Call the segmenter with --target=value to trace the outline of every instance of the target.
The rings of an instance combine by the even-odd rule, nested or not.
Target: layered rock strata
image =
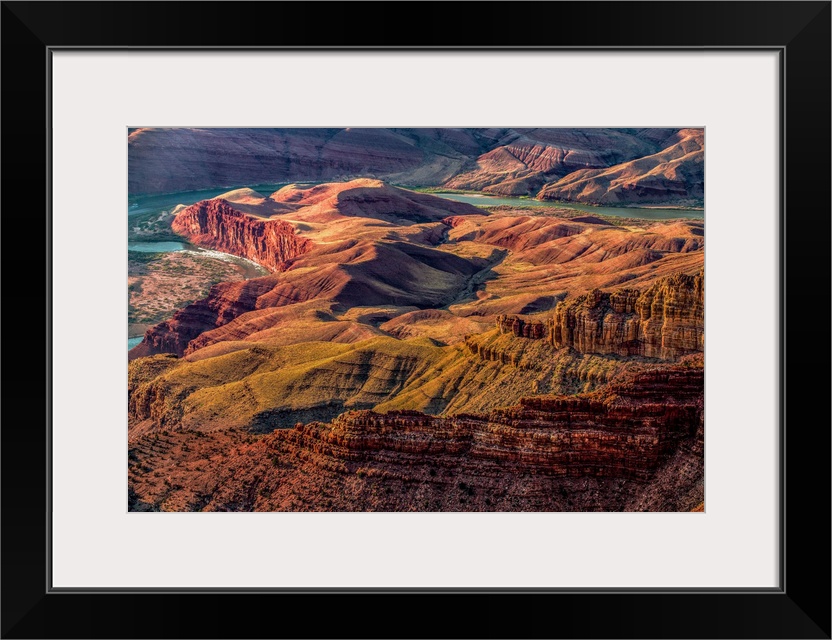
[[[330,423],[301,424],[253,439],[235,432],[204,434],[180,432],[135,439],[132,444],[132,508],[230,510],[349,511],[451,511],[690,510],[702,501],[701,429],[703,412],[702,367],[690,363],[638,371],[594,393],[575,397],[545,396],[524,399],[515,407],[442,419],[412,411],[381,413],[358,411],[343,414]],[[663,485],[654,498],[651,481],[668,466],[685,471],[679,482]],[[161,478],[139,472],[143,464],[159,470]]]
[[[347,412],[328,424],[314,423],[274,433],[268,449],[278,454],[297,448],[334,460],[379,464],[394,462],[399,466],[420,464],[437,456],[459,457],[461,464],[505,465],[552,476],[649,478],[653,470],[675,450],[680,440],[694,435],[702,417],[702,370],[696,367],[647,371],[634,375],[626,383],[612,384],[608,389],[581,397],[545,396],[521,399],[518,406],[491,411],[488,415],[463,414],[450,418],[439,418],[413,411],[402,411],[379,414],[369,411]]]
[[[573,299],[560,302],[545,323],[526,320],[515,316],[499,315],[495,323],[500,333],[528,339],[545,339],[557,349],[568,347],[582,353],[611,354],[622,356],[636,356],[672,360],[704,350],[704,271],[695,275],[677,274],[661,279],[645,290],[626,289],[610,292],[595,290]],[[487,359],[501,359],[489,355],[476,345],[469,344],[470,350]]]
[[[682,356],[704,350],[704,272],[700,271],[697,275],[676,274],[659,280],[642,292],[630,289],[622,289],[609,294],[596,290],[571,300],[559,303],[549,321],[549,340],[555,348],[570,347],[583,353],[615,354],[621,356],[638,356],[674,360]]]
[[[213,199],[199,202],[179,212],[172,222],[172,230],[197,245],[210,248],[249,259],[274,272],[283,271],[290,260],[309,251],[313,245],[311,241],[297,235],[295,228],[290,224],[281,220],[258,219],[237,210],[223,199]]]
[[[501,334],[510,333],[517,337],[533,339],[541,339],[545,337],[547,333],[546,325],[542,322],[531,321],[527,321],[515,316],[498,315],[496,325]]]
[[[670,145],[656,153],[606,168],[589,168],[578,170],[542,188],[536,197],[546,200],[584,202],[596,204],[661,203],[702,204],[704,197],[704,129],[683,129],[664,142]]]
[[[495,346],[485,345],[469,336],[465,341],[465,344],[471,354],[485,361],[496,362],[507,365],[519,366],[519,358],[517,354],[507,352]]]

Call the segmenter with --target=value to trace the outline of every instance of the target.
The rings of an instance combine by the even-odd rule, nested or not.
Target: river
[[[447,199],[471,204],[483,207],[505,205],[523,207],[552,207],[575,210],[591,214],[654,220],[675,218],[704,219],[704,209],[676,209],[619,207],[599,206],[549,201],[540,201],[529,198],[494,196],[482,194],[452,193],[435,192],[431,194]]]
[[[244,279],[250,279],[267,275],[269,271],[253,261],[237,256],[199,247],[183,242],[162,241],[164,242],[128,242],[128,251],[144,253],[164,253],[189,252],[206,257],[233,263],[243,268]],[[142,341],[143,336],[128,337],[128,351]]]
[[[594,214],[643,219],[662,219],[677,218],[704,219],[704,209],[675,209],[644,207],[621,207],[599,206],[551,201],[540,201],[529,198],[494,196],[486,194],[466,193],[434,192],[433,195],[447,199],[471,204],[483,207],[505,205],[521,207],[550,207],[570,209]],[[159,212],[174,207],[179,204],[189,205],[202,200],[212,198],[228,191],[242,187],[222,188],[167,194],[128,197],[128,216],[146,213]],[[267,197],[288,183],[255,184],[248,187]]]
[[[128,196],[128,217],[144,214],[159,214],[180,204],[189,205],[205,199],[209,199],[240,187],[221,188],[166,194],[134,196]],[[208,257],[233,262],[243,267],[245,279],[249,279],[266,275],[268,271],[252,261],[216,251],[201,248],[184,242],[170,241],[159,241],[151,242],[136,241],[128,243],[128,251],[147,253],[166,253],[184,251],[192,251]],[[267,197],[288,183],[252,184],[248,187]],[[142,336],[128,337],[128,351],[142,341]]]
[[[132,251],[144,253],[163,253],[183,251],[192,248],[197,248],[182,242],[169,241],[151,242],[139,242],[128,242],[128,251]]]
[[[180,204],[189,205],[207,199],[213,198],[224,193],[243,187],[228,187],[220,188],[167,194],[132,196],[128,196],[128,216],[149,213],[161,212],[172,208]],[[268,184],[259,184],[248,187],[267,197],[288,183],[270,183]]]

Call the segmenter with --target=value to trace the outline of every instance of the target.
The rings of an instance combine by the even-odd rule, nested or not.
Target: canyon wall
[[[605,168],[618,163],[651,154],[658,150],[656,139],[642,137],[638,131],[627,129],[598,128],[594,129],[570,128],[553,128],[549,129],[513,129],[502,137],[499,144],[476,158],[476,168],[450,179],[446,186],[459,189],[483,191],[507,196],[534,195],[547,183],[570,173],[590,167]],[[662,130],[665,136],[674,130]]]
[[[676,274],[661,279],[642,292],[625,288],[608,294],[595,290],[572,300],[559,303],[549,321],[549,339],[555,348],[570,347],[584,353],[614,354],[621,356],[639,356],[672,360],[688,354],[704,351],[704,271],[695,275]]]
[[[520,337],[532,339],[541,339],[545,337],[547,333],[546,325],[542,322],[531,321],[527,321],[515,316],[498,315],[496,322],[497,327],[501,334],[511,333],[516,337]]]
[[[129,189],[131,194],[162,193],[262,183],[313,182],[339,179],[343,176],[370,175],[403,171],[421,166],[425,161],[424,152],[404,136],[384,128],[286,128],[139,128],[128,135]]]
[[[461,464],[481,461],[549,475],[577,477],[592,476],[648,479],[654,469],[674,451],[681,439],[692,436],[699,425],[702,409],[702,368],[681,368],[638,373],[624,384],[611,384],[608,389],[581,397],[535,397],[522,399],[517,406],[493,411],[487,415],[458,415],[451,418],[439,418],[412,411],[403,411],[378,414],[371,411],[347,412],[328,424],[314,423],[276,432],[272,436],[271,449],[277,453],[293,450],[304,450],[326,458],[383,466],[394,463],[398,466],[412,465],[437,456],[461,457]]]
[[[172,222],[172,230],[195,244],[249,259],[274,272],[283,270],[289,260],[309,251],[313,245],[308,239],[298,236],[294,227],[289,223],[279,220],[258,219],[235,209],[227,202],[221,199],[203,200],[190,206],[178,213]]]
[[[638,356],[668,360],[675,360],[686,355],[704,351],[704,271],[694,275],[676,274],[661,279],[645,290],[623,289],[609,293],[596,290],[572,299],[560,302],[545,324],[513,316],[499,315],[495,323],[501,334],[510,333],[517,337],[532,339],[545,339],[557,349],[568,347],[582,353],[611,354],[621,356]],[[471,349],[486,359],[500,359],[499,355],[483,353],[475,346]]]
[[[655,508],[649,500],[635,500],[650,489],[654,476],[668,465],[686,471],[677,482],[662,485],[661,510],[690,510],[702,501],[702,466],[703,370],[700,365],[683,364],[646,369],[625,375],[600,391],[578,396],[544,396],[522,399],[518,405],[484,414],[462,414],[443,419],[408,410],[385,413],[353,410],[327,423],[299,424],[255,439],[235,431],[202,434],[186,431],[139,437],[131,444],[133,507],[178,510],[366,511],[608,511]],[[161,471],[161,478],[138,472],[144,464]]]

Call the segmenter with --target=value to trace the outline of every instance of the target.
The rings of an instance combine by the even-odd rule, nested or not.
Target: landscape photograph
[[[127,269],[127,508],[137,512],[704,512],[704,192],[705,132],[703,128],[171,128],[128,128]]]

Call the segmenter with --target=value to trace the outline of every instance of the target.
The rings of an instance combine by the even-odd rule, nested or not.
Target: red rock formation
[[[532,339],[541,339],[547,336],[547,330],[546,326],[543,322],[527,321],[515,316],[498,315],[496,321],[497,327],[501,334],[508,333],[512,333],[516,337],[520,337]]]
[[[519,366],[519,360],[517,355],[500,349],[493,346],[485,345],[469,337],[465,340],[465,344],[471,354],[476,356],[486,361],[499,362],[506,365]]]
[[[549,396],[524,399],[516,406],[482,415],[461,415],[441,419],[409,410],[380,414],[368,411],[349,412],[328,423],[301,424],[256,438],[234,431],[205,434],[185,431],[134,437],[131,441],[131,509],[196,510],[355,511],[515,511],[690,510],[702,501],[702,466],[703,368],[693,363],[637,371],[594,393],[575,397]],[[685,471],[674,482],[672,469]],[[650,484],[661,473],[661,488]]]
[[[298,236],[293,226],[285,221],[261,219],[240,212],[223,199],[203,200],[188,207],[177,214],[172,223],[173,231],[185,237],[194,244],[250,259],[273,271],[283,271],[290,260],[310,250],[313,245],[308,239]]]
[[[320,225],[354,216],[358,236],[326,240],[318,245],[296,233],[291,223],[275,218],[259,217],[242,211],[222,199],[204,200],[182,210],[174,220],[172,229],[195,243],[253,260],[274,271],[282,272],[280,277],[262,277],[242,283],[222,283],[213,287],[206,298],[177,311],[172,318],[149,329],[143,341],[129,353],[130,359],[168,351],[184,356],[194,338],[209,331],[190,347],[194,349],[227,339],[239,340],[248,335],[240,322],[224,331],[214,332],[245,313],[317,299],[337,301],[345,307],[388,304],[438,307],[455,298],[466,283],[485,263],[479,259],[466,259],[421,243],[441,239],[445,225],[439,222],[451,214],[480,213],[474,206],[395,188],[378,181],[362,179],[346,183],[318,185],[312,188],[286,187],[264,205],[267,212],[275,206],[297,206],[292,218],[317,217]],[[417,221],[435,221],[434,226],[399,238],[390,225],[410,229]],[[259,205],[250,205],[255,212]]]
[[[458,456],[472,460],[511,465],[545,474],[576,477],[599,476],[648,479],[655,468],[674,451],[681,439],[694,435],[702,417],[703,372],[698,367],[645,371],[632,376],[628,381],[582,397],[544,396],[522,399],[518,406],[493,411],[487,415],[459,415],[452,418],[437,418],[413,411],[402,411],[379,414],[367,410],[344,413],[329,424],[314,423],[272,433],[269,449],[276,452],[300,449],[335,459],[367,463],[380,462],[392,454],[407,457],[407,464],[419,464],[412,456]]]
[[[606,293],[596,290],[572,300],[560,302],[549,322],[549,341],[557,348],[570,347],[582,353],[616,354],[622,356],[640,356],[670,360],[704,350],[704,271],[694,276],[678,274],[660,279],[646,290],[621,289],[612,293]]]

